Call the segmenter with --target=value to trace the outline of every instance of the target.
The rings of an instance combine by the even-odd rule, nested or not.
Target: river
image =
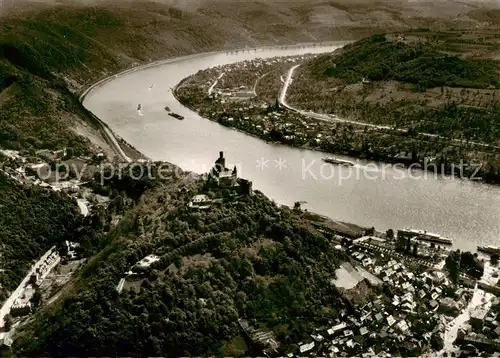
[[[261,49],[235,53],[213,53],[184,58],[119,76],[95,88],[85,97],[84,105],[107,124],[117,134],[151,159],[171,162],[186,170],[203,173],[211,167],[220,151],[224,151],[227,163],[238,167],[240,175],[253,181],[254,187],[279,203],[291,205],[296,201],[307,201],[303,208],[340,220],[367,226],[374,226],[379,230],[394,229],[406,227],[431,231],[453,239],[457,248],[475,251],[476,245],[500,244],[500,189],[480,182],[426,174],[417,170],[403,173],[398,168],[388,168],[385,164],[356,160],[354,168],[325,165],[321,160],[324,153],[271,144],[203,118],[178,103],[170,90],[184,78],[202,69],[249,59],[332,51],[339,45],[326,46]],[[182,122],[167,115],[164,106],[186,117]],[[137,112],[138,103],[142,104],[142,117]]]

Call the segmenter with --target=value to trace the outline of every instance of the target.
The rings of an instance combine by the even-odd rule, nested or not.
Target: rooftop
[[[486,316],[488,314],[489,308],[484,307],[482,306],[478,306],[471,311],[470,314],[471,319],[476,319],[483,320]]]
[[[142,267],[147,267],[151,265],[153,263],[160,260],[160,259],[158,256],[154,255],[148,255],[138,262],[137,265],[141,266]]]

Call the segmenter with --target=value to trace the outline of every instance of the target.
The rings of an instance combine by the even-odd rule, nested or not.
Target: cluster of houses
[[[277,102],[272,106],[256,98],[256,86],[258,81],[265,76],[278,68],[283,67],[283,72],[298,61],[303,61],[316,55],[303,55],[303,56],[263,59],[257,59],[213,68],[195,76],[200,76],[200,80],[208,80],[195,86],[207,92],[212,101],[208,102],[200,102],[198,110],[203,116],[229,126],[238,128],[271,141],[279,141],[293,145],[303,145],[307,143],[318,145],[329,142],[332,136],[332,128],[326,123],[322,123],[316,120],[307,120],[301,113],[287,112],[280,112]],[[278,139],[272,136],[276,134],[280,135]]]
[[[231,103],[218,103],[215,109],[213,105],[209,108],[200,108],[200,113],[208,118],[227,126],[242,129],[251,134],[265,139],[271,141],[279,141],[283,143],[297,146],[309,143],[320,146],[323,143],[327,143],[333,138],[332,129],[329,125],[322,125],[316,121],[306,121],[301,114],[287,111],[282,113],[275,103],[271,106],[265,103],[254,103],[250,102],[242,103]]]
[[[375,258],[371,257],[368,253],[354,250],[351,255],[362,264],[370,271],[384,282],[392,286],[401,291],[402,296],[395,295],[393,301],[393,306],[399,306],[409,313],[415,311],[417,304],[423,307],[420,308],[453,316],[456,315],[466,306],[472,295],[472,288],[462,287],[455,289],[452,297],[445,296],[453,286],[451,282],[442,270],[433,268],[428,262],[419,260],[410,261],[411,264],[420,264],[422,269],[425,271],[417,275],[407,265],[404,261],[399,261],[393,258],[386,258],[383,264]]]
[[[468,350],[471,353],[477,353],[478,350],[490,353],[499,352],[500,350],[500,298],[496,297],[490,305],[483,301],[481,305],[477,306],[469,313],[470,319],[469,325],[460,329],[457,338],[457,342],[464,350]]]
[[[380,284],[373,280],[364,279],[364,287],[370,287],[372,292],[365,300],[359,301],[352,299],[352,291],[367,294],[361,290],[359,284],[352,288],[340,291],[350,309],[342,311],[339,318],[332,322],[331,326],[312,332],[310,340],[298,343],[296,349],[289,353],[288,357],[319,356],[367,356],[402,355],[417,356],[432,350],[437,350],[446,328],[445,322],[454,318],[466,307],[472,296],[472,290],[465,287],[454,288],[444,273],[430,268],[423,264],[417,271],[414,266],[419,262],[406,262],[398,257],[376,251],[372,253],[364,248],[357,246],[350,246],[347,251],[353,259],[352,265],[357,267],[357,273],[365,270],[379,279]]]
[[[31,312],[32,304],[32,299],[35,293],[37,287],[39,287],[45,278],[50,272],[62,260],[59,254],[54,247],[43,255],[41,259],[34,265],[30,273],[25,280],[12,294],[12,302],[10,306],[9,314],[14,317],[27,315]]]
[[[206,90],[210,98],[222,104],[243,101],[250,99],[256,96],[256,88],[259,80],[278,67],[282,67],[283,71],[298,61],[304,61],[316,55],[304,55],[289,57],[279,57],[264,59],[259,58],[212,68],[205,71],[200,79],[210,78],[200,86]]]
[[[12,178],[24,185],[35,185],[43,187],[51,188],[56,191],[63,190],[70,192],[77,192],[80,182],[76,179],[80,174],[83,179],[90,179],[94,173],[92,163],[94,158],[86,157],[79,157],[69,158],[66,149],[57,151],[43,150],[36,151],[34,154],[29,154],[21,155],[19,151],[9,150],[0,150],[0,154],[6,158],[0,166],[0,169]],[[104,154],[100,153],[95,159],[100,158],[104,158]],[[56,170],[57,165],[65,170]]]
[[[296,351],[288,353],[288,357],[321,356],[335,357],[366,356],[387,356],[400,354],[402,347],[413,356],[418,355],[426,349],[433,335],[433,326],[438,329],[438,318],[432,315],[425,317],[428,322],[399,317],[392,312],[389,302],[380,294],[373,302],[369,302],[357,308],[356,312],[349,313],[345,310],[340,313],[340,317],[333,321],[331,327],[320,329],[311,334],[311,339],[306,342],[298,342]],[[415,334],[418,330],[426,333]]]

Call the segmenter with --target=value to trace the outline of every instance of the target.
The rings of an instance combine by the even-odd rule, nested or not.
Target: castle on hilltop
[[[238,178],[237,169],[235,165],[232,169],[226,167],[226,162],[223,151],[219,151],[219,156],[215,163],[214,167],[210,170],[209,175],[208,182],[220,188],[233,188],[243,194],[250,195],[252,194],[252,182],[242,178]]]
[[[232,170],[226,167],[226,163],[222,150],[219,153],[219,158],[215,162],[215,164],[210,173],[210,177],[216,182],[219,187],[232,187],[236,185],[238,177],[237,174],[237,169],[235,165]]]

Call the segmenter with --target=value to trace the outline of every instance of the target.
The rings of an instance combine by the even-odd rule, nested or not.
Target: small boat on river
[[[335,164],[349,166],[354,166],[354,163],[350,161],[336,158],[334,157],[328,157],[321,159],[325,162],[331,164]]]
[[[184,118],[184,117],[176,113],[172,112],[169,112],[171,113],[167,113],[171,116],[179,120],[183,120]]]

